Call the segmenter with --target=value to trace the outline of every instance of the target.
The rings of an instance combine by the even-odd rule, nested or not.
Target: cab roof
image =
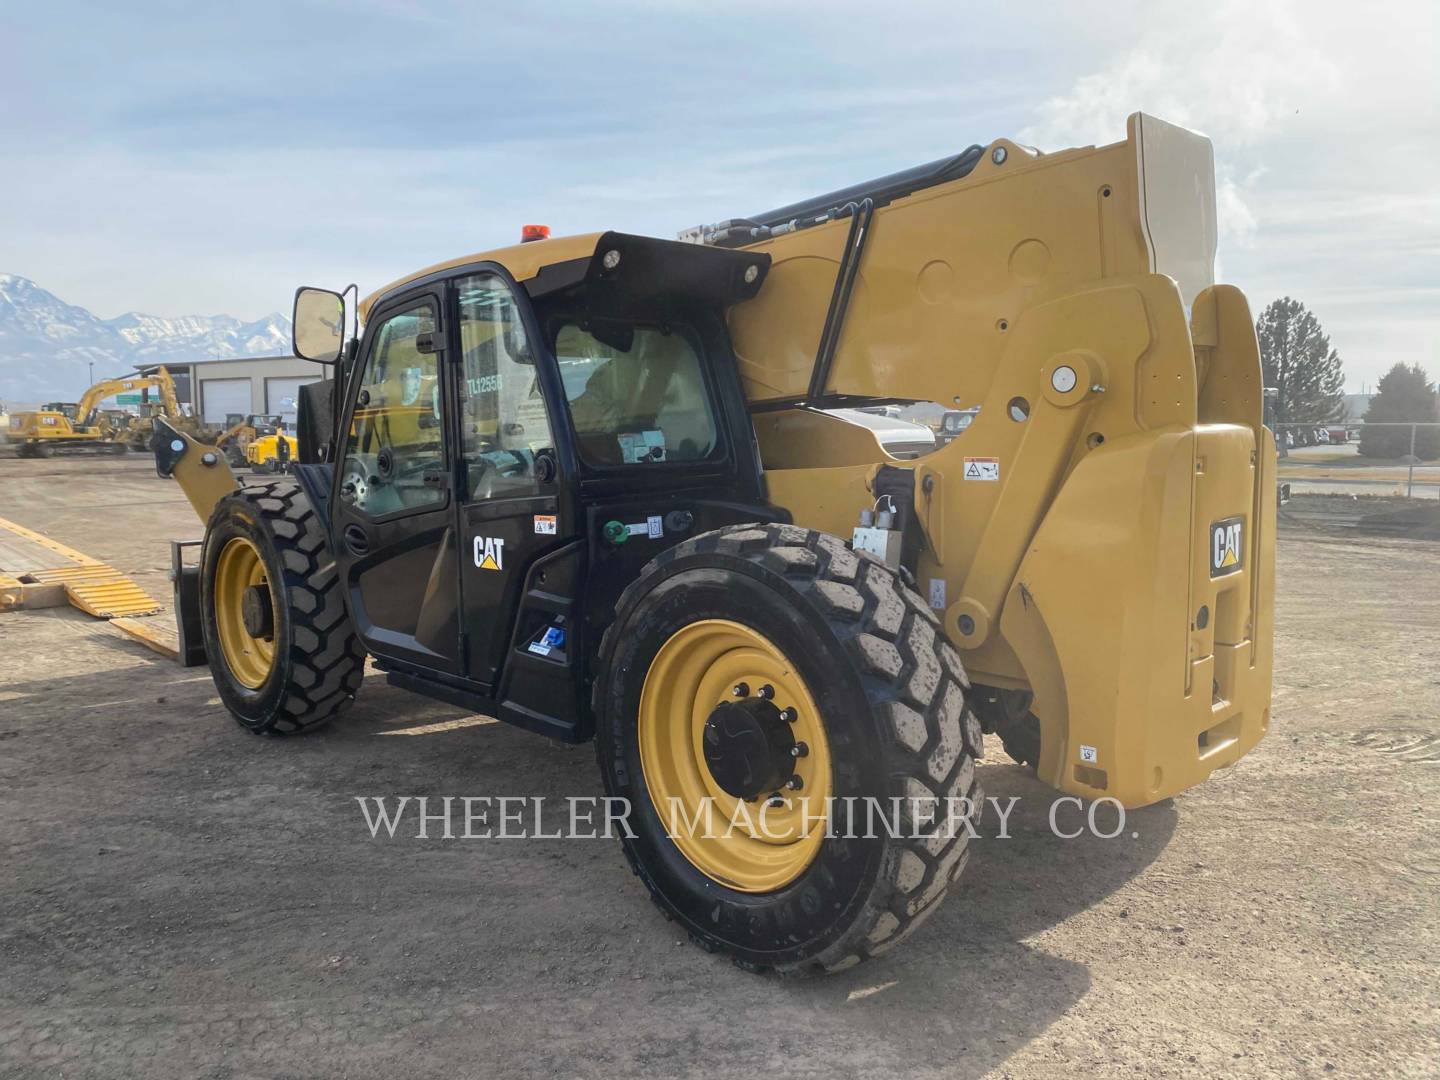
[[[492,262],[500,264],[520,283],[533,278],[546,266],[591,257],[600,238],[606,234],[597,232],[528,242],[498,249],[458,257],[429,266],[395,280],[373,292],[359,302],[360,320],[365,321],[374,305],[383,297],[423,278],[473,263]]]
[[[365,297],[359,304],[359,319],[366,322],[374,307],[402,289],[468,265],[490,262],[501,265],[533,298],[577,288],[602,290],[608,303],[616,309],[666,302],[667,298],[685,297],[727,305],[753,297],[762,285],[771,263],[769,254],[738,251],[610,231],[535,241],[443,261],[400,278]]]

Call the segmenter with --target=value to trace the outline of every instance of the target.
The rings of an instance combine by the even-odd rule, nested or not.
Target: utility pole
[[[1408,464],[1407,485],[1407,498],[1413,497],[1413,482],[1414,466],[1418,459],[1415,454],[1418,424],[1412,423],[1411,428],[1410,450],[1407,460]]]

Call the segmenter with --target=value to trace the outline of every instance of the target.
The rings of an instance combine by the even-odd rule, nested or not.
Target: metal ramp
[[[129,577],[107,564],[6,519],[0,518],[0,611],[56,606],[67,601],[78,609],[98,618],[155,614],[162,605],[143,590]]]

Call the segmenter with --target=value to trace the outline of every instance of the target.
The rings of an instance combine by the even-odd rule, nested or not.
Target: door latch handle
[[[422,474],[422,482],[424,486],[431,488],[443,488],[446,483],[446,475],[443,469],[435,468],[426,468]]]
[[[352,523],[346,526],[343,532],[344,542],[353,555],[363,555],[369,551],[370,543],[366,531],[358,525]]]

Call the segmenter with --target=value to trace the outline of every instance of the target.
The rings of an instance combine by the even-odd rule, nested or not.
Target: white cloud
[[[1245,200],[1243,185],[1228,176],[1217,177],[1216,208],[1221,241],[1245,245],[1251,244],[1257,225],[1255,217]]]
[[[1256,148],[1284,117],[1299,110],[1295,101],[1339,84],[1339,72],[1284,0],[1243,4],[1233,1],[1219,8],[1197,8],[1189,18],[1181,16],[1100,71],[1079,77],[1069,92],[1048,99],[1040,108],[1038,121],[1021,132],[1021,141],[1049,150],[1089,142],[1100,144],[1123,139],[1126,116],[1139,110],[1211,136],[1217,148],[1217,216],[1222,244],[1248,245],[1256,233],[1257,219],[1248,197],[1263,169],[1250,164],[1242,181],[1234,179],[1237,154]]]
[[[1282,0],[1241,3],[1232,0],[1218,8],[1197,6],[1187,18],[1176,8],[1166,29],[1145,35],[1142,42],[1100,71],[1079,77],[1069,91],[1049,99],[1039,108],[1039,120],[1021,133],[1021,140],[1049,150],[1086,142],[1105,143],[1123,138],[1125,117],[1137,109],[1210,135],[1226,147],[1248,147],[1270,134],[1279,119],[1296,111],[1301,100],[1339,84],[1341,73],[1297,17],[1291,4]]]
[[[1371,384],[1396,360],[1436,366],[1436,331],[1440,321],[1433,281],[1440,236],[1440,201],[1432,178],[1440,168],[1440,90],[1434,61],[1439,7],[1429,0],[1371,0],[1363,7],[1265,0],[1208,8],[1158,2],[1136,9],[1128,24],[1141,30],[1129,42],[1113,40],[1099,62],[1073,72],[1065,88],[1039,105],[1021,138],[1044,149],[1120,140],[1127,114],[1140,110],[1209,135],[1215,144],[1220,242],[1216,274],[1245,288],[1256,312],[1281,295],[1295,296],[1315,311],[1345,360],[1349,385]]]

